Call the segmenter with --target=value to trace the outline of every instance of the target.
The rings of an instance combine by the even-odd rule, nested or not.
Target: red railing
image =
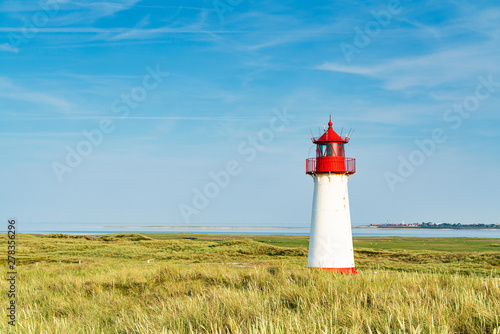
[[[356,171],[356,164],[354,158],[336,157],[321,157],[317,158],[311,158],[306,160],[306,174],[319,173],[325,173],[329,172],[334,173],[341,173],[354,174]]]

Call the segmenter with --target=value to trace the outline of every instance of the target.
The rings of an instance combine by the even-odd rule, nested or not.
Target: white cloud
[[[448,87],[464,87],[472,85],[478,76],[499,73],[500,65],[497,60],[500,52],[499,42],[500,30],[497,23],[500,18],[500,10],[494,9],[477,10],[466,6],[460,10],[469,14],[434,26],[427,25],[414,20],[403,20],[412,25],[412,29],[404,28],[397,29],[403,46],[411,35],[416,41],[427,40],[432,47],[420,50],[420,55],[402,56],[398,57],[396,53],[390,58],[369,57],[367,61],[358,65],[345,65],[340,62],[323,62],[314,69],[343,73],[355,74],[377,79],[382,82],[382,87],[391,90],[404,90],[410,88],[433,88],[446,85]],[[369,52],[368,48],[362,52]],[[392,43],[398,43],[397,39]]]
[[[316,69],[329,71],[347,73],[353,74],[368,75],[366,76],[376,75],[380,71],[380,67],[372,67],[352,66],[348,66],[332,63],[326,62],[321,65],[317,66]]]
[[[42,4],[44,2],[33,1],[11,0],[6,0],[0,6],[0,12],[9,13],[16,18],[23,17],[30,20],[35,12],[39,12],[50,11],[50,24],[58,26],[69,25],[77,23],[92,23],[104,17],[112,16],[119,12],[130,9],[136,5],[141,0],[123,0],[87,2],[83,1],[77,1],[59,0],[52,2],[50,6],[46,6]]]
[[[412,87],[435,87],[444,84],[458,84],[462,81],[476,80],[476,76],[490,74],[500,70],[500,65],[491,54],[497,52],[495,47],[487,43],[481,47],[477,46],[467,46],[416,57],[402,58],[384,62],[379,64],[359,66],[346,66],[336,63],[326,62],[314,68],[315,69],[369,76],[384,81],[384,88],[391,90],[400,90]]]
[[[0,44],[0,51],[4,51],[14,53],[18,53],[19,51],[19,49],[7,43],[3,43],[5,44]]]
[[[14,100],[24,102],[31,102],[31,103],[47,105],[49,106],[58,108],[61,112],[69,112],[73,109],[73,104],[61,98],[57,97],[44,93],[27,89],[23,87],[18,86],[12,83],[11,80],[5,77],[0,77],[0,97],[7,100]]]

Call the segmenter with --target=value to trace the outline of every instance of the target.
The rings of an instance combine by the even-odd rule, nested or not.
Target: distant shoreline
[[[500,230],[499,228],[481,227],[468,227],[464,226],[460,227],[431,227],[411,226],[373,226],[373,228],[384,229],[415,229],[436,230]]]
[[[139,228],[148,229],[200,229],[223,230],[235,230],[262,229],[266,230],[285,229],[310,229],[310,227],[294,227],[286,226],[288,227],[272,226],[104,226],[104,228],[127,229],[141,229]],[[499,228],[477,227],[469,227],[465,226],[457,227],[437,227],[409,226],[381,226],[359,225],[352,225],[353,229],[365,228],[366,229],[407,229],[430,230],[500,230]]]

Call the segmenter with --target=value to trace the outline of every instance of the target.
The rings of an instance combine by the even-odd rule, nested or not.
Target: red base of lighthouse
[[[335,273],[346,274],[358,274],[354,267],[350,268],[324,268],[314,267],[310,267],[310,269],[319,269],[329,271],[331,271]]]

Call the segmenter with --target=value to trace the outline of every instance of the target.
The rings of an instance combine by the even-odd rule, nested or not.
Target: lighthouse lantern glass
[[[322,143],[317,145],[317,157],[343,157],[345,156],[343,143]]]

